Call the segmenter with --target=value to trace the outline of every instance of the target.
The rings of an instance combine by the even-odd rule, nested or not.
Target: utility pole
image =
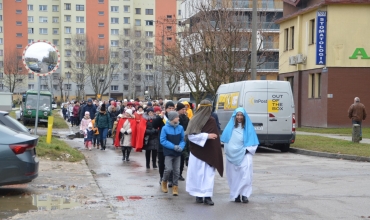
[[[165,88],[164,84],[165,86],[164,79],[164,25],[162,22],[162,65],[161,63],[162,67],[161,84],[161,92],[162,96],[165,96]],[[165,97],[161,97],[164,99],[165,99]]]
[[[257,69],[257,0],[253,0],[252,22],[252,42],[251,61],[251,78],[252,80],[256,80],[257,72],[256,73]]]

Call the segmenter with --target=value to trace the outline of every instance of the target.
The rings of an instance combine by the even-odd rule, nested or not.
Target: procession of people
[[[173,196],[179,196],[179,181],[186,181],[185,186],[186,192],[195,197],[195,202],[213,206],[214,182],[216,171],[222,178],[224,173],[224,163],[223,152],[226,156],[225,167],[227,180],[230,190],[230,200],[239,203],[248,203],[252,192],[253,168],[253,157],[259,144],[256,133],[246,111],[242,108],[236,108],[221,136],[217,114],[212,110],[212,102],[204,99],[195,109],[192,103],[186,102],[173,103],[172,101],[162,102],[164,100],[143,102],[139,100],[129,100],[118,101],[111,99],[107,101],[100,101],[88,99],[86,103],[73,102],[64,104],[62,111],[64,118],[70,122],[71,126],[76,125],[80,126],[80,133],[84,135],[84,148],[91,150],[95,148],[103,151],[111,146],[122,151],[122,161],[129,162],[131,151],[140,152],[145,151],[146,169],[158,169],[160,188],[163,193],[168,193],[171,187]],[[185,179],[182,174],[185,166],[188,166]],[[111,137],[112,145],[106,141]]]

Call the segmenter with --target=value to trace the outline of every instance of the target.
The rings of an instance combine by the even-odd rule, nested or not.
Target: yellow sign
[[[279,99],[274,99],[272,100],[268,100],[268,112],[279,112]]]
[[[97,94],[97,98],[100,99],[101,95],[102,94]]]
[[[238,105],[239,92],[235,92],[237,93],[220,94],[218,101],[217,106],[218,109],[231,110],[237,109]]]

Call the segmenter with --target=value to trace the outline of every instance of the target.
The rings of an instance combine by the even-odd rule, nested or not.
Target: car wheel
[[[290,148],[290,144],[279,144],[279,148],[281,152],[288,152]]]

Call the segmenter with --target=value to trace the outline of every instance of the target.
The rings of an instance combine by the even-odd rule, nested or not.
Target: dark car
[[[22,132],[29,133],[29,129],[26,127],[21,123],[15,119],[10,116],[8,112],[4,111],[0,111],[0,125],[3,125],[12,129],[16,131]]]
[[[5,126],[1,125],[0,126],[0,186],[4,185],[19,184],[30,182],[38,176],[39,161],[36,155],[36,148],[38,141],[38,137],[34,136],[24,133],[15,131]]]
[[[55,65],[54,64],[50,64],[48,67],[49,72],[50,71],[54,69],[55,67]]]
[[[37,66],[39,65],[36,64],[33,64],[29,65],[29,67],[32,71],[37,72],[41,72],[41,68]]]

